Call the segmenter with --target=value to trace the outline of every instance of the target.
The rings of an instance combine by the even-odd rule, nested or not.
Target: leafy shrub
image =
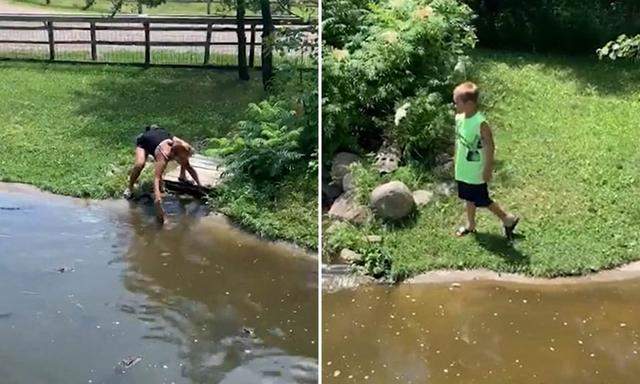
[[[640,62],[640,35],[633,37],[628,37],[623,34],[613,41],[609,42],[603,47],[596,51],[601,59],[605,57],[615,61],[618,58],[629,58]]]
[[[323,16],[322,20],[323,26],[323,39],[325,43],[332,47],[339,48],[343,48],[350,38],[365,27],[365,15],[370,12],[368,5],[376,3],[366,0],[325,0],[323,3]]]
[[[339,253],[343,248],[347,248],[359,252],[366,246],[366,242],[362,235],[357,228],[350,224],[345,222],[336,222],[330,231],[325,231],[324,237],[323,248],[325,254],[331,256]]]
[[[454,0],[398,0],[396,1],[369,5],[370,11],[363,14],[359,31],[352,36],[343,36],[344,48],[330,46],[326,39],[323,60],[323,134],[326,159],[334,151],[343,147],[353,147],[354,140],[366,150],[373,149],[389,136],[413,155],[434,154],[443,143],[447,141],[445,130],[453,124],[450,102],[450,94],[455,82],[460,80],[468,59],[464,53],[475,45],[475,34],[471,25],[472,13],[468,7]],[[394,119],[398,106],[409,104],[407,115],[396,127]],[[332,36],[336,24],[329,24],[327,33]],[[328,2],[330,7],[338,2]]]
[[[573,53],[590,53],[623,32],[640,33],[640,3],[636,0],[464,0],[479,16],[475,21],[481,45],[486,47],[543,52],[550,51]]]
[[[299,142],[303,127],[297,120],[296,111],[282,101],[263,101],[258,104],[250,104],[247,113],[247,119],[238,123],[240,132],[231,138],[213,139],[219,147],[209,150],[209,154],[222,156],[226,158],[228,167],[232,173],[240,173],[248,175],[256,179],[268,179],[284,175],[291,171],[303,156],[300,150]]]
[[[246,113],[246,118],[238,123],[238,130],[232,137],[211,139],[212,147],[206,152],[210,155],[223,157],[230,173],[248,176],[257,181],[278,181],[296,169],[314,173],[317,166],[317,92],[314,72],[297,73],[292,70],[280,71],[274,79],[272,89],[273,95],[258,104],[250,104]]]
[[[386,249],[377,247],[368,247],[363,254],[364,266],[368,274],[376,278],[380,278],[384,277],[394,282],[398,281],[391,272],[392,270],[392,258]]]

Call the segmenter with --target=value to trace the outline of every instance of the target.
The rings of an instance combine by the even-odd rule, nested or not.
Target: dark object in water
[[[250,327],[243,326],[241,330],[241,334],[243,335],[241,336],[254,338],[255,336],[255,330],[252,328],[248,328]]]
[[[19,207],[0,207],[0,210],[11,211],[16,211],[22,209]]]
[[[140,362],[141,362],[143,358],[139,356],[128,356],[121,360],[118,365],[122,368],[124,369],[128,369],[134,366]]]
[[[3,312],[5,313],[0,313],[0,319],[3,319],[11,317],[13,314],[10,312]]]
[[[120,310],[126,313],[134,314],[137,312],[135,308],[133,306],[125,304],[121,304],[123,305],[120,305]]]
[[[74,268],[70,267],[61,267],[56,270],[60,273],[74,272]]]

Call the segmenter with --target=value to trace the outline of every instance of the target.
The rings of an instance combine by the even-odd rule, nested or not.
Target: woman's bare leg
[[[144,149],[136,146],[135,157],[135,162],[130,174],[129,185],[128,189],[133,192],[134,186],[140,175],[145,166],[146,158],[146,153]]]

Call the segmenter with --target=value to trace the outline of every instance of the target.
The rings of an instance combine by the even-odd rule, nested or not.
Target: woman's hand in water
[[[162,206],[162,201],[160,198],[156,198],[155,200],[156,216],[158,220],[158,222],[162,224],[163,223],[165,222],[165,214],[164,210]]]

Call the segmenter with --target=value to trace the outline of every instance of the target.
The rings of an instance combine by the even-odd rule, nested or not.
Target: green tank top
[[[455,170],[455,179],[470,184],[484,184],[483,175],[483,171],[485,162],[484,155],[482,148],[481,132],[480,128],[482,123],[486,121],[485,117],[480,112],[476,112],[472,117],[466,119],[464,114],[457,114],[455,118],[456,126],[456,147]]]

